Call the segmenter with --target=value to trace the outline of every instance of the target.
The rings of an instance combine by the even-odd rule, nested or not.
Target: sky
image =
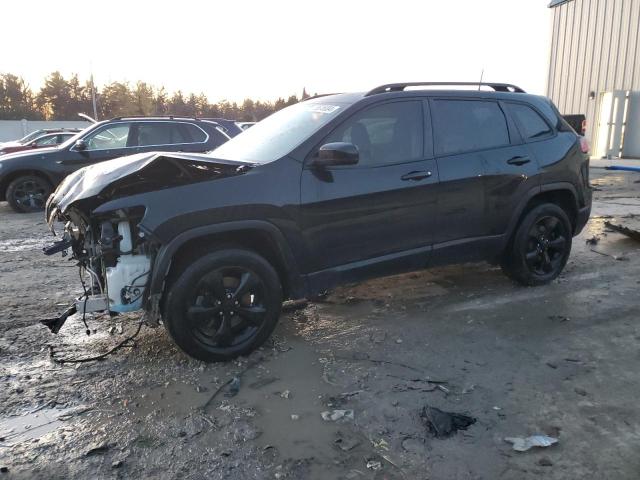
[[[252,99],[269,100],[301,93],[304,86],[309,94],[367,90],[384,83],[403,81],[478,81],[483,69],[485,81],[515,83],[531,93],[545,94],[550,40],[550,19],[549,0],[365,0],[224,0],[182,0],[178,1],[112,0],[106,2],[66,0],[62,2],[39,1],[21,2],[10,0],[2,3],[2,27],[0,31],[0,72],[21,75],[33,89],[38,89],[47,73],[57,70],[66,76],[76,72],[83,81],[92,73],[98,86],[114,81],[143,81],[156,86],[163,86],[170,92],[205,93],[211,101]]]

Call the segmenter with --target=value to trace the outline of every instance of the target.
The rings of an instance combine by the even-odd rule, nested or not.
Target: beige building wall
[[[597,140],[600,101],[604,92],[617,90],[640,91],[640,0],[554,0],[550,3],[552,36],[547,87],[547,94],[564,114],[586,113],[588,125],[587,136],[592,143]],[[626,131],[625,135],[640,135],[640,132]]]

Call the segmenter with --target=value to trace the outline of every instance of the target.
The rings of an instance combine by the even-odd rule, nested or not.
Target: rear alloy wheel
[[[13,180],[9,185],[6,192],[6,199],[13,210],[19,213],[28,213],[40,211],[44,209],[46,202],[52,190],[52,188],[48,181],[40,177],[33,175],[19,177]]]
[[[572,231],[571,224],[564,210],[556,205],[550,204],[544,204],[536,207],[529,212],[518,227],[512,243],[502,266],[504,271],[513,279],[525,285],[532,286],[547,284],[558,276],[566,264],[571,250],[572,240]]]
[[[192,357],[205,361],[225,361],[253,351],[267,339],[275,327],[279,316],[282,302],[282,291],[277,273],[265,259],[250,251],[231,249],[224,249],[198,259],[185,269],[169,289],[163,317],[167,330],[179,347]]]

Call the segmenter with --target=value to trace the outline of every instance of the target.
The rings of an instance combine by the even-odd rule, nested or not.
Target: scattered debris
[[[345,451],[351,451],[362,443],[359,439],[354,436],[348,436],[338,431],[338,438],[333,442],[340,450]]]
[[[122,466],[124,462],[122,460],[118,460],[113,462],[112,462],[111,466],[113,469],[117,469],[121,467]]]
[[[103,443],[99,444],[95,444],[88,449],[85,454],[86,456],[90,456],[104,453],[110,449],[113,445],[108,443]]]
[[[382,464],[380,461],[374,460],[368,460],[365,468],[376,471],[381,469],[382,468]]]
[[[526,438],[516,437],[508,437],[504,438],[505,441],[513,445],[513,450],[517,451],[522,452],[526,451],[534,447],[548,447],[557,443],[559,439],[543,435],[533,435]]]
[[[551,460],[547,457],[543,457],[539,459],[537,463],[539,466],[543,466],[548,467],[553,466],[553,464]]]
[[[298,414],[291,414],[291,419],[292,421],[296,421],[300,418]]]
[[[466,430],[468,427],[476,422],[476,418],[461,414],[443,411],[437,408],[426,406],[421,411],[420,416],[426,424],[429,432],[437,438],[444,438],[449,436],[459,430]]]
[[[585,243],[588,245],[596,245],[599,243],[600,239],[601,238],[595,235],[587,239]]]
[[[291,394],[289,390],[284,390],[284,391],[280,393],[280,397],[285,399],[289,399]]]
[[[354,410],[334,410],[332,411],[327,411],[321,412],[321,416],[324,421],[336,421],[344,419],[354,420]]]
[[[587,396],[588,392],[581,388],[577,387],[575,388],[574,389],[575,393],[582,396]]]
[[[556,320],[560,322],[565,322],[570,320],[570,318],[563,315],[551,315],[547,317],[551,320]]]
[[[229,383],[229,387],[227,392],[223,395],[226,396],[224,397],[231,398],[237,395],[240,389],[240,377],[236,376],[234,377],[233,377]]]
[[[640,231],[632,229],[622,225],[617,225],[607,221],[604,222],[605,227],[622,234],[636,241],[640,241]]]

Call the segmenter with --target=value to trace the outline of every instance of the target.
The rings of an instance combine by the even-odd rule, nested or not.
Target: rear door
[[[431,135],[424,136],[425,124],[430,134],[429,118],[425,115],[422,99],[381,103],[367,107],[340,124],[322,143],[339,142],[351,142],[358,148],[360,159],[357,165],[322,168],[306,167],[302,173],[301,193],[303,233],[314,257],[310,263],[311,272],[412,249],[420,249],[431,245],[436,217],[438,171],[432,155]],[[424,255],[426,261],[428,254],[421,250],[416,256]]]

